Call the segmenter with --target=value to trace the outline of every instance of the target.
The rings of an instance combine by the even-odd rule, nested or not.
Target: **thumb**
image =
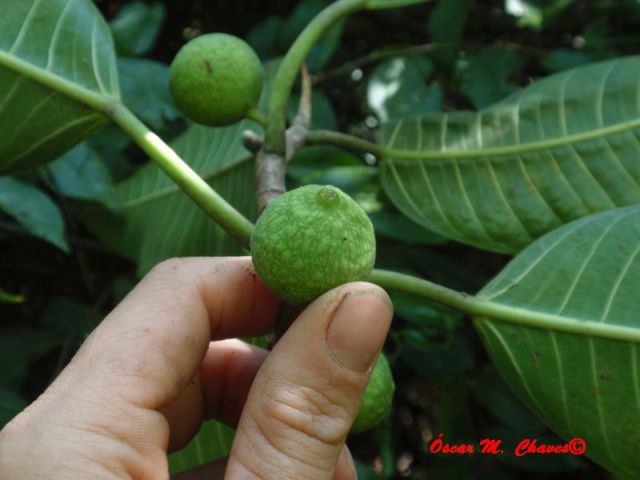
[[[313,302],[295,321],[270,354],[255,379],[242,414],[230,455],[226,478],[332,479],[347,435],[358,412],[360,403],[373,363],[385,340],[392,316],[391,302],[385,292],[377,286],[365,283],[351,283],[330,291]]]

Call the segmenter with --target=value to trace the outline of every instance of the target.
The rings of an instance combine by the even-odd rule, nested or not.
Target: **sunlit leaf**
[[[450,238],[488,250],[512,253],[520,250],[542,235],[566,223],[595,212],[640,203],[640,164],[638,160],[638,142],[640,138],[640,109],[637,80],[640,69],[640,57],[635,56],[602,62],[563,72],[536,82],[499,103],[478,112],[456,112],[426,115],[386,124],[382,130],[382,143],[390,150],[382,162],[382,181],[386,192],[399,209],[419,224]]]
[[[91,0],[3,0],[0,18],[0,130],[2,134],[0,145],[0,174],[25,170],[48,162],[67,150],[107,123],[107,118],[69,96],[72,90],[74,95],[119,97],[113,45],[108,27]]]
[[[482,312],[476,315],[475,324],[494,363],[509,385],[533,412],[566,440],[579,437],[587,443],[586,455],[623,478],[638,478],[640,473],[640,322],[638,317],[640,280],[640,206],[633,206],[593,215],[569,224],[541,238],[515,258],[477,297]]]

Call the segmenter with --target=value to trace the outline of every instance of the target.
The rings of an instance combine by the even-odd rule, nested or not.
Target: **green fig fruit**
[[[187,117],[196,122],[211,126],[223,126],[233,124],[245,118],[247,112],[255,107],[262,91],[264,76],[260,59],[250,46],[243,40],[231,35],[219,33],[212,33],[197,37],[185,44],[175,57],[170,68],[170,91],[177,106]]]
[[[375,259],[376,247],[373,227],[366,213],[353,199],[334,186],[307,185],[288,192],[274,200],[265,210],[256,224],[251,241],[253,262],[260,277],[274,294],[291,305],[304,305],[332,288],[351,281],[366,280],[371,273]]]
[[[371,429],[380,423],[390,412],[395,389],[395,385],[390,367],[387,358],[382,352],[377,359],[363,397],[358,415],[352,427],[352,432],[362,432]]]

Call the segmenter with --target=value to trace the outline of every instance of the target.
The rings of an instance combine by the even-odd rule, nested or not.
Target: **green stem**
[[[391,415],[388,415],[375,430],[376,437],[379,448],[383,466],[383,470],[380,476],[384,480],[396,478],[396,463],[392,432],[392,420]]]
[[[388,290],[396,290],[415,295],[460,311],[472,314],[475,313],[474,308],[474,297],[464,293],[453,290],[426,280],[409,275],[390,271],[375,269],[368,280]]]
[[[388,155],[389,150],[384,147],[363,139],[347,134],[326,130],[314,130],[307,133],[306,142],[307,145],[331,145],[343,148],[347,150],[355,152],[370,153],[379,157]]]
[[[194,171],[165,143],[122,104],[117,102],[110,105],[109,112],[111,119],[122,128],[150,157],[200,208],[229,234],[246,248],[250,247],[250,238],[253,227],[252,223],[248,220],[214,190]]]
[[[415,295],[469,314],[477,320],[490,319],[533,328],[546,329],[580,335],[630,342],[640,342],[640,330],[633,328],[609,324],[576,318],[565,317],[507,305],[483,298],[462,293],[410,275],[381,270],[374,270],[368,280],[388,290],[396,290]]]
[[[315,43],[325,31],[339,19],[365,6],[367,0],[339,0],[329,6],[311,21],[293,44],[281,63],[274,80],[274,86],[268,101],[268,126],[266,132],[266,141],[265,148],[266,152],[284,156],[286,147],[285,135],[286,121],[286,108],[296,78],[304,61]]]
[[[251,108],[253,109],[248,110],[245,116],[245,118],[246,118],[253,121],[257,123],[264,128],[266,128],[267,122],[265,115],[256,108]]]

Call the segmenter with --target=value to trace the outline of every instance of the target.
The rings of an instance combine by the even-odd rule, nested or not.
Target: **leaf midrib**
[[[527,327],[551,330],[591,337],[597,337],[620,341],[640,343],[640,328],[635,328],[570,317],[530,310],[505,304],[488,298],[481,293],[475,296],[460,292],[412,275],[378,269],[374,269],[368,280],[386,289],[402,291],[449,307],[453,309],[467,313],[477,321],[489,320],[496,320]]]
[[[115,102],[120,102],[118,97],[92,91],[83,86],[79,85],[49,71],[25,61],[14,55],[0,49],[0,66],[4,67],[16,73],[62,94],[63,95],[81,103],[101,114],[108,116],[111,105]]]
[[[497,320],[529,327],[552,330],[591,337],[597,337],[628,342],[640,342],[640,329],[618,325],[557,315],[515,307],[494,301],[485,300],[480,297],[469,297],[467,306],[464,310],[475,316],[477,320]]]
[[[634,129],[640,127],[640,118],[589,131],[557,138],[524,144],[519,143],[515,145],[465,150],[427,151],[420,151],[400,149],[395,149],[391,147],[383,147],[382,152],[386,160],[434,160],[467,158],[504,156],[538,151],[591,141]],[[394,132],[388,145],[392,143],[404,123],[399,121],[398,126]]]

